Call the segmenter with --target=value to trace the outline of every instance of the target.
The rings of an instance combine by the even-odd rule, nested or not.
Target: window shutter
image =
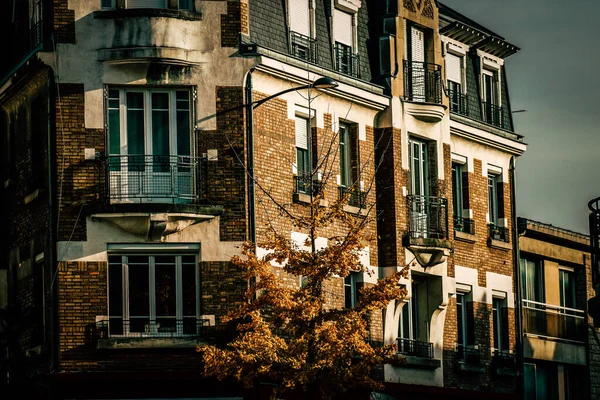
[[[462,84],[462,57],[457,56],[453,54],[447,53],[445,59],[446,72],[446,76],[447,80]]]
[[[310,27],[309,18],[309,7],[308,0],[288,0],[289,9],[290,29],[293,31],[306,36],[310,36],[309,25]]]
[[[411,42],[412,48],[411,61],[421,62],[425,62],[424,38],[424,32],[414,27],[411,27]]]
[[[474,306],[474,302],[466,302],[466,316],[467,322],[466,320],[467,330],[467,345],[475,345],[475,329]]]
[[[346,45],[352,47],[353,42],[352,37],[352,15],[348,13],[339,10],[334,8],[333,19],[333,24],[334,40],[341,43]]]
[[[127,0],[127,4],[126,7],[130,9],[137,8],[165,8],[167,7],[166,0]]]
[[[502,331],[500,332],[501,336],[502,349],[500,350],[507,350],[510,348],[509,335],[509,317],[508,319],[509,314],[508,311],[509,311],[508,307],[502,307],[501,311],[502,315],[501,328]]]
[[[303,149],[308,150],[308,119],[300,117],[296,117],[295,128],[296,143],[296,147]]]

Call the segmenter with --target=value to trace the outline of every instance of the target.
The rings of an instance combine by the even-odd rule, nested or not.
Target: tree
[[[373,346],[368,340],[367,327],[369,312],[385,309],[392,300],[401,300],[406,294],[406,290],[398,286],[399,279],[406,274],[406,269],[379,280],[374,286],[362,288],[355,308],[329,308],[325,300],[324,282],[334,276],[345,277],[352,271],[366,271],[358,258],[363,245],[363,231],[370,217],[356,217],[344,211],[343,207],[350,193],[328,208],[319,207],[320,193],[312,199],[310,216],[304,217],[283,213],[292,220],[295,227],[310,232],[304,249],[274,229],[270,229],[268,240],[258,246],[266,251],[266,255],[258,257],[253,243],[243,245],[242,256],[236,256],[231,260],[243,270],[244,278],[251,282],[246,293],[247,303],[224,318],[222,322],[237,323],[238,336],[224,348],[212,346],[198,348],[203,357],[205,375],[221,379],[233,377],[249,386],[266,381],[276,383],[275,396],[282,396],[299,391],[325,398],[356,388],[375,388],[381,385],[370,375],[374,367],[389,362],[400,362],[395,345]],[[313,245],[319,231],[337,220],[347,228],[347,234],[328,238],[328,246],[317,250]],[[280,267],[289,274],[303,278],[304,286],[296,288],[285,287],[272,269]]]

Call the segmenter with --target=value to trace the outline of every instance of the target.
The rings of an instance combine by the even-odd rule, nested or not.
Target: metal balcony
[[[348,205],[360,208],[366,208],[366,192],[361,191],[351,187],[338,186],[339,194],[339,199],[341,200],[348,196],[348,200],[347,203]]]
[[[358,54],[354,54],[351,48],[347,46],[336,44],[334,48],[335,58],[335,68],[337,72],[355,77],[360,77],[359,58]]]
[[[491,125],[501,128],[506,128],[510,127],[510,122],[506,121],[506,117],[502,107],[490,103],[482,102],[482,113],[483,121]]]
[[[440,197],[413,195],[407,195],[408,206],[409,226],[409,236],[413,238],[421,238],[444,239],[448,239],[448,203],[446,198]]]
[[[315,196],[322,192],[322,185],[320,181],[318,181],[316,176],[314,176],[309,172],[300,172],[294,177],[295,181],[296,193],[312,196]]]
[[[424,62],[410,61],[404,60],[403,64],[404,68],[404,96],[407,101],[442,104],[442,77],[440,65]]]
[[[195,203],[203,199],[204,194],[202,190],[203,176],[203,167],[205,160],[197,157],[185,156],[139,155],[127,155],[125,156],[108,156],[106,169],[108,186],[108,199],[111,204],[124,203]]]
[[[294,56],[312,63],[317,63],[317,40],[293,31],[291,31],[290,36],[291,54]]]
[[[455,216],[453,218],[454,226],[454,230],[460,232],[467,233],[473,235],[475,234],[475,221],[472,219]]]
[[[481,351],[477,348],[472,346],[458,345],[457,348],[457,360],[464,363],[468,364],[472,364],[476,365],[481,364]]]
[[[469,109],[469,97],[465,94],[461,92],[457,91],[449,90],[448,95],[449,98],[450,112],[466,116],[473,114]]]
[[[537,302],[530,300],[523,300],[523,330],[525,334],[530,334],[542,336],[549,338],[578,342],[585,342],[586,332],[585,314],[584,310],[575,309]]]
[[[97,339],[107,339],[112,337],[133,338],[172,338],[193,336],[196,337],[210,337],[224,332],[228,329],[226,325],[209,325],[208,320],[194,317],[185,317],[181,319],[170,318],[150,319],[147,317],[133,318],[129,320],[123,319],[119,317],[110,317],[110,320],[102,320],[97,322],[95,328],[95,334]]]
[[[488,224],[489,237],[494,240],[498,240],[503,242],[510,243],[510,233],[507,227],[501,227],[494,224]]]
[[[398,353],[409,356],[413,356],[432,359],[434,356],[433,343],[425,342],[414,340],[402,338],[397,338]]]

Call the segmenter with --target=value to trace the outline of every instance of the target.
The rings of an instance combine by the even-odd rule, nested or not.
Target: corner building
[[[352,307],[361,287],[408,265],[408,298],[369,318],[370,340],[396,344],[408,362],[402,366],[385,365],[381,376],[390,395],[426,398],[439,395],[515,397],[516,391],[513,257],[510,160],[527,149],[522,137],[513,130],[504,61],[519,49],[460,13],[431,0],[368,2],[364,0],[209,1],[195,0],[36,0],[2,5],[1,14],[14,49],[0,67],[0,129],[4,160],[2,193],[8,207],[2,217],[9,231],[0,276],[7,294],[0,304],[17,322],[3,344],[11,361],[1,364],[12,384],[29,375],[41,378],[34,390],[57,399],[251,396],[240,387],[201,380],[195,344],[227,337],[219,328],[220,317],[242,302],[246,284],[230,261],[245,240],[263,241],[269,224],[302,245],[308,232],[298,231],[280,215],[275,201],[294,214],[308,213],[311,195],[323,193],[323,208],[351,190],[346,211],[362,219],[367,209],[375,216],[361,260],[375,274],[357,273],[327,282],[331,307]],[[336,79],[337,88],[289,90],[324,77]],[[319,237],[317,246],[327,246],[327,238],[345,232],[335,225]],[[239,106],[274,96],[249,114]],[[282,275],[286,285],[299,286],[297,280]]]

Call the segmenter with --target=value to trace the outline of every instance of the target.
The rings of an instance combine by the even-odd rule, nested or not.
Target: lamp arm
[[[301,86],[286,89],[277,93],[256,101],[252,103],[254,109],[258,107],[264,103],[274,98],[290,92],[295,91],[311,88],[313,84],[309,84]]]

